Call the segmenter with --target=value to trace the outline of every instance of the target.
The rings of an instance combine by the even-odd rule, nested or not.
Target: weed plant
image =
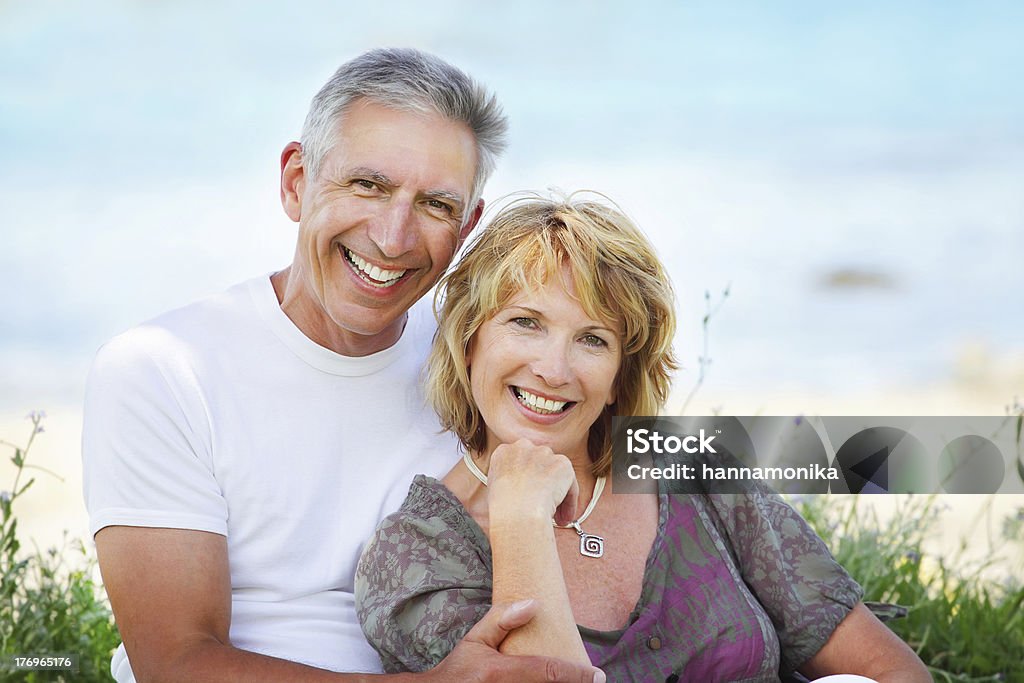
[[[15,473],[12,489],[0,491],[0,510],[3,516],[0,531],[0,680],[33,683],[45,681],[112,681],[109,671],[111,653],[120,641],[105,595],[92,579],[95,562],[80,542],[46,550],[25,551],[18,537],[18,520],[13,506],[31,487],[36,479],[26,476],[29,471],[45,469],[25,462],[36,435],[42,432],[42,413],[34,413],[28,416],[32,423],[32,432],[24,447],[1,441],[3,446],[12,450]],[[14,669],[14,657],[29,655],[45,657],[76,654],[78,671]]]
[[[1024,683],[1024,586],[1019,577],[1010,576],[1001,584],[984,577],[995,561],[968,563],[927,554],[923,548],[925,540],[936,533],[942,511],[937,496],[908,496],[901,500],[891,521],[883,524],[872,509],[856,496],[808,496],[794,501],[801,513],[830,547],[836,558],[865,589],[865,601],[900,604],[909,608],[908,615],[887,624],[917,652],[937,682],[996,681]],[[1004,523],[1004,542],[1018,544],[1022,511]]]

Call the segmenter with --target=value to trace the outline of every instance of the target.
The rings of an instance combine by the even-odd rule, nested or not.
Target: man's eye
[[[365,179],[357,179],[353,181],[353,184],[363,189],[368,190],[375,190],[378,188],[377,184],[372,181]]]
[[[450,215],[454,213],[454,210],[451,205],[439,200],[428,200],[428,206],[432,209],[440,211]]]

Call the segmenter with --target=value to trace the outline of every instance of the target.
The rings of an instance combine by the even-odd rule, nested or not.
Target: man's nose
[[[567,384],[572,378],[572,367],[569,350],[561,343],[551,343],[550,339],[547,344],[542,344],[542,347],[531,365],[531,370],[533,374],[542,380],[549,386],[555,388]]]
[[[418,232],[416,228],[416,219],[413,203],[396,198],[392,198],[382,207],[380,212],[373,218],[368,231],[368,236],[378,249],[382,255],[388,258],[396,258],[412,250],[416,245],[418,238]]]

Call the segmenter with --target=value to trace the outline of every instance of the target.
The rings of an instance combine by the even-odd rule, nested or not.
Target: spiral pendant
[[[572,522],[569,526],[575,530],[580,539],[580,554],[586,557],[599,558],[603,556],[604,550],[604,539],[597,535],[585,533],[581,528],[578,522]]]
[[[604,550],[604,540],[601,536],[583,533],[580,536],[580,554],[587,557],[599,558],[603,556]]]

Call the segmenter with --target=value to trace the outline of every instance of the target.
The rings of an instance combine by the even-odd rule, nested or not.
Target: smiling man
[[[363,97],[352,104],[346,112],[341,140],[324,156],[314,177],[304,165],[300,144],[288,144],[282,156],[282,200],[286,213],[301,226],[293,265],[272,278],[282,309],[313,341],[349,356],[364,356],[392,346],[400,338],[408,309],[430,289],[448,266],[456,249],[479,219],[482,203],[473,199],[477,151],[474,134],[466,123],[437,115],[402,111]]]
[[[299,225],[293,263],[282,271],[250,280],[219,295],[164,315],[116,337],[99,351],[88,383],[83,438],[85,492],[102,573],[123,640],[111,664],[116,680],[269,681],[357,680],[361,676],[334,672],[380,672],[380,662],[363,637],[353,612],[353,576],[361,548],[383,516],[398,506],[415,472],[439,475],[451,467],[456,444],[439,436],[436,418],[422,401],[418,375],[434,329],[428,302],[418,303],[445,270],[461,242],[480,220],[482,187],[504,143],[506,121],[493,96],[456,68],[434,57],[410,50],[377,50],[344,64],[313,100],[300,142],[288,143],[281,156],[281,201],[286,214]],[[528,604],[495,609],[435,671],[421,674],[426,680],[593,680],[600,672],[559,661],[497,654],[505,633],[530,619],[535,607]]]

